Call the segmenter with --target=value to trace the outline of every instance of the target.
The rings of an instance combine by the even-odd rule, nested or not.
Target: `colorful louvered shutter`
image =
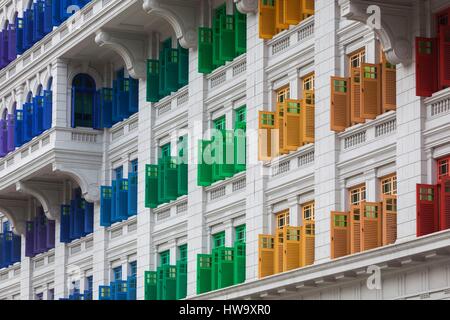
[[[351,98],[350,102],[351,104],[350,111],[351,123],[364,123],[365,119],[361,115],[362,111],[361,106],[361,68],[351,68],[351,77],[350,81],[351,85],[351,93],[350,91]]]
[[[302,267],[314,264],[315,258],[315,222],[311,220],[304,221],[301,230],[301,251],[300,249],[301,257],[301,261],[300,266]]]
[[[198,254],[197,257],[197,288],[196,292],[199,294],[205,293],[211,291],[212,261],[212,256],[207,254]]]
[[[212,28],[199,28],[198,33],[199,44],[198,53],[198,72],[201,73],[207,74],[211,73],[214,69],[213,58],[213,49]]]
[[[446,88],[450,86],[450,26],[441,26],[439,34],[439,89]]]
[[[10,152],[14,151],[15,149],[15,129],[16,123],[14,115],[10,114],[8,114],[7,117],[7,151]]]
[[[236,9],[235,10],[234,16],[235,26],[234,30],[235,32],[235,53],[237,56],[246,53],[247,47],[247,15],[240,12]]]
[[[156,208],[158,205],[158,165],[146,165],[146,174],[145,197],[145,206],[148,208]]]
[[[292,25],[296,25],[300,22],[301,18],[301,0],[284,0],[283,3],[284,7],[283,11],[284,15],[284,21],[288,24]]]
[[[94,232],[94,226],[93,228],[94,222],[94,204],[89,202],[85,201],[84,220],[84,234],[86,235],[90,234]]]
[[[119,192],[118,197],[117,216],[120,220],[121,221],[128,219],[129,213],[128,196],[129,184],[128,179],[120,179],[119,181],[118,179]]]
[[[68,205],[63,205],[61,206],[60,217],[60,242],[63,243],[69,243],[70,241],[70,206]]]
[[[396,76],[396,65],[392,64],[388,62],[384,53],[382,55],[382,111],[385,112],[392,110],[396,110],[396,101],[397,97],[396,82],[397,81]]]
[[[418,237],[430,234],[439,231],[439,216],[438,189],[437,185],[418,184],[417,187],[417,235]]]
[[[11,61],[15,60],[17,56],[17,35],[16,28],[15,24],[9,24],[8,27],[8,60]]]
[[[382,221],[381,217],[382,213],[381,211],[382,207],[380,203],[361,202],[361,251],[365,251],[373,249],[382,246]]]
[[[101,186],[100,193],[100,226],[104,227],[108,227],[111,225],[112,205],[112,187],[106,186]]]
[[[397,196],[383,195],[382,222],[382,244],[383,246],[396,243],[397,237]]]
[[[303,95],[302,107],[301,114],[301,126],[302,133],[301,135],[303,144],[314,143],[315,139],[315,94],[314,90],[304,90]]]
[[[176,269],[176,299],[179,300],[186,298],[187,294],[187,261],[182,260],[177,262]]]
[[[350,240],[349,227],[349,214],[345,212],[331,212],[331,258],[334,259],[348,255],[350,253],[349,238]]]
[[[157,296],[157,273],[154,271],[146,271],[144,276],[145,284],[144,282],[145,289],[144,287],[145,295],[145,300],[156,300]]]
[[[275,14],[276,16],[275,7],[275,0],[259,0],[259,37],[262,39],[272,39],[276,32],[276,21]]]
[[[258,138],[259,144],[259,161],[267,161],[271,159],[275,155],[277,148],[278,143],[275,141],[274,137],[278,138],[275,134],[275,113],[271,112],[259,111],[259,128],[258,132],[259,136]]]
[[[349,85],[350,81],[348,78],[332,77],[331,80],[331,107],[330,111],[331,117],[331,130],[337,132],[341,132],[348,128],[350,124],[350,89]]]
[[[175,200],[178,198],[178,170],[177,159],[174,157],[165,157],[166,164],[164,174],[164,196],[166,201]]]
[[[438,81],[439,77],[438,72],[438,40],[435,38],[420,38],[416,38],[416,92],[417,96],[427,97],[431,97],[433,93],[438,90]]]
[[[52,126],[52,112],[53,108],[52,107],[52,91],[44,91],[44,96],[43,115],[43,130],[49,130]]]
[[[234,252],[234,284],[237,284],[244,283],[246,278],[246,244],[244,243],[235,243]]]
[[[277,0],[275,1],[276,21],[276,28],[280,31],[284,30],[289,28],[289,24],[285,20],[285,11],[284,13],[285,7],[285,2],[288,0]]]
[[[375,64],[362,63],[361,68],[361,116],[366,119],[375,119],[381,112],[381,65]]]
[[[138,197],[138,173],[136,172],[130,172],[128,176],[129,187],[128,194],[128,207],[129,205],[128,215],[131,216],[137,215]]]
[[[284,271],[284,244],[285,238],[284,231],[281,227],[281,229],[277,229],[275,233],[274,244],[274,271],[276,274]]]
[[[198,159],[198,172],[197,181],[199,186],[204,186],[206,187],[212,185],[212,167],[211,162],[212,164],[211,155],[211,141],[203,140],[199,140],[198,145],[199,150]]]
[[[27,221],[26,224],[25,244],[25,256],[28,257],[33,257],[34,255],[34,222],[32,221]]]
[[[259,248],[258,252],[259,256],[259,266],[258,275],[260,279],[275,274],[275,269],[274,263],[275,259],[274,240],[274,236],[268,235],[259,235]]]
[[[225,288],[234,285],[234,258],[235,260],[234,253],[234,248],[220,247],[222,248],[218,248],[218,289]]]
[[[23,145],[23,110],[15,110],[15,123],[16,121],[14,136],[14,144],[17,149]]]
[[[303,139],[302,135],[302,131],[300,127],[301,121],[302,102],[297,100],[286,100],[284,104],[283,123],[283,140],[280,140],[280,145],[282,141],[284,145],[284,149],[291,151],[297,150],[302,144]]]
[[[306,19],[314,14],[315,5],[314,0],[298,0],[301,1],[301,18],[302,20]]]
[[[154,60],[148,59],[147,62],[147,97],[146,95],[147,102],[158,102],[160,98],[159,93],[159,80],[160,74],[159,69],[160,65],[158,60]]]
[[[179,44],[178,45],[178,54],[179,58],[178,71],[178,84],[179,88],[186,86],[189,82],[189,50],[184,48]]]
[[[450,177],[444,177],[440,185],[440,199],[439,197],[440,205],[440,214],[439,219],[440,229],[441,231],[445,230],[450,229]]]
[[[24,37],[24,22],[23,18],[19,18],[17,17],[15,22],[16,36],[16,48],[17,54],[24,54],[22,53],[26,50],[25,49],[23,45],[24,41],[23,35]]]
[[[234,130],[222,130],[223,136],[223,164],[219,166],[219,174],[222,178],[226,178],[231,177],[235,174],[235,155],[234,153],[235,149],[234,145],[235,139]]]
[[[178,148],[178,175],[177,179],[178,185],[178,196],[187,195],[188,191],[188,153],[187,155],[188,149],[188,143],[187,136],[179,137]]]
[[[179,57],[179,53],[177,49],[166,49],[165,52],[165,71],[164,75],[165,79],[165,88],[167,93],[175,92],[179,89],[178,79],[179,75],[178,73]]]
[[[286,108],[286,104],[285,102],[281,103],[279,102],[276,107],[275,120],[275,128],[278,129],[278,146],[279,146],[278,150],[275,150],[280,154],[286,154],[290,151],[286,148],[286,142],[284,137],[286,128],[285,127],[285,122]]]
[[[349,214],[349,221],[350,243],[350,253],[353,254],[357,253],[361,251],[361,215],[362,209],[361,204],[359,205],[353,205]]]
[[[283,247],[283,271],[287,271],[301,267],[301,241],[303,236],[301,233],[301,227],[297,227],[285,226],[283,229],[283,234],[284,240]]]

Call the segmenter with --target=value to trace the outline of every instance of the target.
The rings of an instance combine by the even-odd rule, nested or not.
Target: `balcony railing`
[[[246,55],[244,54],[235,59],[235,60],[217,69],[207,77],[209,89],[215,89],[222,86],[226,83],[228,83],[232,80],[245,74],[247,67],[246,59]]]

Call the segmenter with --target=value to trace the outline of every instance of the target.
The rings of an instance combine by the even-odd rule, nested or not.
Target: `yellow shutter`
[[[289,28],[289,24],[285,21],[285,15],[284,11],[285,7],[285,4],[284,4],[286,0],[275,0],[276,20],[276,28],[280,30],[281,31]]]
[[[383,246],[395,243],[397,239],[397,196],[391,195],[384,195],[383,198],[382,223],[382,242]]]
[[[278,149],[276,138],[278,139],[275,128],[276,128],[275,119],[275,113],[273,112],[259,111],[259,128],[258,132],[259,150],[259,161],[266,161],[270,160],[273,155],[273,151]]]
[[[361,66],[361,116],[366,119],[374,119],[381,114],[381,64],[373,64],[363,63]]]
[[[259,269],[258,267],[259,278],[267,277],[274,274],[274,237],[271,235],[259,235]]]
[[[361,68],[351,68],[351,123],[364,123],[365,119],[361,117]]]
[[[273,3],[276,0],[259,0],[259,37],[262,39],[271,39],[276,34],[275,19],[275,7]]]
[[[348,128],[350,124],[350,88],[349,84],[350,82],[348,78],[336,77],[331,77],[331,97],[330,118],[331,130],[337,132],[341,132]]]
[[[382,103],[383,113],[392,110],[396,110],[396,100],[397,96],[396,85],[396,66],[388,62],[386,58],[384,52],[382,55]]]
[[[284,242],[284,231],[283,233],[284,228],[280,228],[282,229],[277,229],[275,233],[274,246],[274,270],[275,274],[283,272],[283,262]]]
[[[314,90],[304,90],[303,94],[302,109],[301,114],[302,122],[301,120],[302,139],[304,144],[314,143],[315,139],[315,95]]]
[[[334,259],[348,255],[350,253],[349,242],[349,227],[348,218],[349,214],[346,212],[331,212],[331,258]]]
[[[301,16],[301,1],[299,0],[285,0],[284,3],[284,20],[287,24],[296,25],[300,22]]]
[[[382,246],[381,214],[381,207],[380,203],[361,202],[361,251],[370,250]]]
[[[278,129],[278,150],[276,150],[276,154],[272,154],[273,157],[277,156],[281,154],[286,154],[290,151],[286,148],[286,144],[284,138],[285,132],[284,134],[285,126],[284,120],[285,114],[285,103],[278,102],[276,107],[275,122],[276,129]]]
[[[301,101],[297,100],[291,100],[287,99],[284,104],[284,114],[283,141],[285,149],[290,151],[294,151],[298,149],[302,144],[302,140],[300,127],[301,121]]]
[[[357,253],[361,251],[361,236],[360,238],[361,232],[361,206],[359,205],[353,205],[351,208],[349,220],[350,220],[350,253],[352,254]]]
[[[301,227],[297,227],[285,226],[283,229],[284,244],[283,259],[283,272],[299,268],[301,261],[300,255],[301,245]]]
[[[301,1],[301,20],[307,19],[309,17],[313,15],[314,15],[314,0],[298,0]]]
[[[302,235],[301,244],[301,265],[302,267],[314,264],[315,258],[315,223],[312,219],[307,221],[303,220],[303,225],[301,231],[301,237]]]

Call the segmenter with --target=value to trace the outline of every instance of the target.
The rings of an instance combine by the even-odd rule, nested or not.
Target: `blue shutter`
[[[23,142],[25,143],[29,142],[32,138],[32,134],[33,114],[33,107],[31,103],[25,103],[23,106],[23,112],[24,110],[23,117]]]
[[[44,36],[44,8],[45,4],[42,0],[38,0],[37,2],[33,4],[33,43],[35,43],[41,40]]]
[[[61,17],[61,1],[56,0],[52,0],[52,22],[53,26],[59,26],[61,23],[62,22]]]
[[[62,205],[61,207],[60,220],[60,242],[63,243],[70,243],[70,227],[71,209],[69,205]]]
[[[76,127],[76,115],[75,117],[76,111],[76,95],[77,89],[74,87],[72,87],[72,104],[71,109],[72,113],[71,120],[71,127],[74,128]]]
[[[139,81],[138,79],[134,79],[130,77],[129,80],[130,87],[129,88],[129,114],[132,115],[138,112],[139,110]]]
[[[111,300],[111,290],[110,286],[99,286],[99,300]]]
[[[84,220],[84,231],[85,235],[87,235],[93,233],[93,225],[94,211],[94,207],[93,203],[88,203],[90,202],[85,201]]]
[[[52,4],[52,0],[45,0],[44,7],[44,25],[43,30],[44,28],[44,34],[46,34],[50,33],[53,29],[53,23],[52,19],[53,15]]]
[[[136,300],[136,286],[137,288],[136,277],[134,276],[130,276],[127,280],[127,285],[128,289],[127,300],[132,301]]]
[[[127,78],[120,77],[117,82],[118,84],[118,95],[119,109],[119,113],[120,121],[121,121],[129,117],[129,113],[130,91],[130,80]]]
[[[136,172],[131,172],[133,173],[129,173],[128,178],[129,185],[128,196],[128,201],[129,209],[128,213],[130,217],[131,216],[137,215],[137,202],[138,182],[138,173]]]
[[[21,236],[13,234],[13,237],[12,242],[13,240],[12,249],[12,262],[13,264],[21,261]]]
[[[47,220],[46,245],[47,250],[53,249],[55,246],[55,229],[56,225],[54,220]]]
[[[121,179],[117,181],[118,185],[118,196],[117,215],[118,219],[121,219],[119,221],[127,220],[128,218],[128,189],[129,191],[128,179]]]
[[[24,25],[23,42],[23,46],[24,50],[26,50],[32,47],[33,43],[33,12],[31,9],[27,9],[24,13]]]
[[[117,80],[114,80],[113,82],[112,95],[112,123],[113,125],[122,120],[119,119],[119,115],[118,104],[119,106],[118,99],[118,87]]]
[[[112,97],[113,92],[111,88],[104,88],[99,91],[99,99],[100,103],[99,104],[101,111],[101,127],[104,128],[111,128],[112,126],[112,108],[113,95]]]
[[[117,186],[118,182],[115,180],[113,180],[112,183],[111,205],[111,224],[115,223],[119,221],[117,217],[117,196],[118,198]]]
[[[5,44],[4,39],[6,35],[6,30],[4,30],[0,32],[0,69],[4,68],[7,64],[7,61],[5,61],[4,54],[4,53],[8,51],[7,45],[5,48]]]
[[[15,120],[14,139],[14,144],[17,149],[23,145],[23,111],[21,110],[15,110]]]
[[[32,132],[32,136],[35,137],[39,135],[44,131],[43,127],[44,113],[43,107],[44,103],[44,97],[40,96],[39,96],[33,98],[33,111]]]
[[[100,212],[100,226],[104,227],[108,227],[111,225],[112,203],[112,187],[105,186],[101,186]]]
[[[92,112],[93,120],[93,129],[98,129],[96,130],[102,129],[101,122],[101,110],[99,100],[99,94],[98,92],[94,92],[93,95],[93,108]]]
[[[128,281],[120,280],[116,280],[114,283],[114,300],[123,301],[123,300],[127,300],[128,295],[127,282]]]
[[[52,126],[52,91],[44,91],[44,96],[43,115],[43,129],[44,131],[49,130]]]
[[[15,22],[16,34],[16,44],[17,54],[23,54],[24,50],[25,52],[24,45],[24,20],[23,18],[19,18],[17,17]]]
[[[33,254],[34,248],[34,222],[32,221],[27,221],[26,224],[25,244],[25,256],[28,257],[32,257],[35,255]]]
[[[75,223],[76,217],[76,208],[77,204],[75,199],[74,199],[70,201],[70,214],[69,233],[69,242],[71,242],[76,239],[75,234],[75,227],[76,221]]]
[[[75,232],[74,230],[75,239],[78,239],[84,236],[84,218],[85,204],[85,200],[81,199],[81,197],[77,197],[76,200],[76,208],[75,215],[76,213],[75,224]]]

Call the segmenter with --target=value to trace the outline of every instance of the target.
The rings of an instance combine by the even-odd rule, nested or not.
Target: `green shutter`
[[[235,172],[237,173],[242,172],[246,170],[246,108],[245,106],[236,110],[235,133],[234,142]]]
[[[199,152],[198,159],[198,171],[197,182],[198,186],[204,186],[206,187],[212,185],[212,166],[210,163],[211,159],[209,159],[211,156],[211,141],[203,140],[199,140],[198,147]]]
[[[178,180],[177,178],[178,184],[178,196],[187,195],[188,191],[188,157],[187,153],[188,149],[187,142],[187,136],[179,137],[178,146]]]
[[[187,261],[183,259],[177,262],[177,266],[176,275],[177,276],[176,283],[176,299],[178,300],[186,298],[187,294]]]
[[[239,226],[235,228],[235,243],[245,243],[246,235],[246,224]]]
[[[163,49],[160,51],[159,58],[159,74],[160,72],[159,81],[159,95],[160,97],[164,97],[171,93],[166,89],[166,81],[165,83],[166,78],[165,73],[166,75],[166,65],[165,60],[166,52],[170,49]]]
[[[224,231],[213,235],[213,249],[225,246],[225,233]]]
[[[179,261],[187,261],[187,255],[188,253],[187,248],[188,250],[187,244],[183,245],[182,245],[178,247],[179,253]]]
[[[217,131],[212,138],[211,147],[212,172],[212,181],[214,182],[222,180],[224,178],[221,174],[221,168],[224,163],[224,140],[221,131]]]
[[[145,198],[145,204],[146,208],[155,208],[159,205],[158,198],[158,165],[146,165],[146,175]]]
[[[219,166],[219,176],[223,179],[231,177],[235,174],[235,150],[234,143],[235,138],[233,130],[224,130],[222,133],[224,138],[223,139],[223,164]]]
[[[175,266],[166,265],[161,267],[163,280],[162,281],[162,289],[161,300],[176,300],[176,290],[177,284],[176,286],[177,274],[176,276],[177,271],[177,267]]]
[[[234,15],[222,15],[220,18],[220,32],[219,59],[222,61],[232,61],[236,57],[235,46]]]
[[[215,248],[214,248],[211,253],[212,257],[211,278],[211,290],[216,290],[220,287],[218,287],[219,269],[219,250],[222,248],[221,247]]]
[[[158,188],[157,192],[158,200],[159,205],[167,202],[165,196],[164,189],[165,191],[165,175],[166,165],[165,160],[164,162],[165,156],[164,158],[160,158],[158,162]]]
[[[178,78],[179,72],[178,74],[179,68],[179,53],[178,49],[164,49],[165,69],[165,74],[164,72],[165,81],[164,81],[167,94],[178,91],[179,87]]]
[[[211,291],[211,280],[212,256],[207,254],[198,254],[197,257],[197,294],[202,294]]]
[[[211,73],[214,69],[213,58],[213,49],[212,32],[212,28],[199,28],[198,33],[199,42],[198,49],[198,72],[201,73],[207,74]]]
[[[164,270],[162,266],[160,267],[158,267],[156,272],[157,274],[157,291],[156,289],[157,296],[156,300],[162,300],[163,298],[164,277]]]
[[[180,88],[185,86],[188,85],[189,79],[189,50],[184,48],[179,44],[178,45],[178,55],[179,59],[178,70],[178,87]]]
[[[218,18],[213,19],[213,64],[217,67],[221,66],[225,64],[225,61],[220,59],[220,32],[221,30],[220,17]]]
[[[234,284],[237,284],[244,283],[246,278],[246,244],[242,242],[238,242],[235,244],[234,251],[235,249],[234,256]]]
[[[157,272],[151,271],[146,271],[145,274],[145,300],[156,300],[157,298]]]
[[[160,100],[159,91],[159,79],[160,75],[159,70],[160,65],[158,60],[147,60],[147,102],[157,102]]]
[[[177,159],[174,157],[166,157],[162,160],[165,162],[164,168],[165,166],[164,177],[164,197],[166,201],[176,200],[178,197],[178,170]]]
[[[247,16],[248,15],[240,13],[235,7],[235,41],[235,49],[236,55],[240,55],[246,53],[247,45]]]
[[[218,251],[218,284],[217,289],[225,288],[234,285],[234,258],[235,248],[230,248],[222,247],[217,249]]]

